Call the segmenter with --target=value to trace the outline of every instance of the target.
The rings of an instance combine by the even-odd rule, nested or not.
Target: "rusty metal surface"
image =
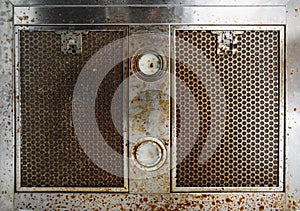
[[[215,35],[209,31],[199,30],[175,30],[175,63],[176,80],[175,84],[176,106],[175,118],[176,124],[176,157],[177,161],[176,170],[176,187],[279,187],[279,166],[283,162],[279,162],[280,156],[280,143],[284,142],[278,130],[283,131],[283,127],[280,128],[280,110],[283,106],[279,100],[283,97],[281,91],[283,76],[280,62],[283,47],[280,43],[280,31],[279,30],[248,30],[238,36],[237,51],[236,55],[216,55],[217,40]],[[186,87],[190,90],[191,94],[187,96]],[[185,122],[187,126],[182,128],[181,122]]]
[[[86,188],[95,188],[104,187],[109,188],[124,187],[124,161],[121,156],[116,157],[103,151],[104,147],[98,136],[90,130],[86,133],[84,132],[90,127],[89,123],[83,124],[75,131],[72,112],[73,91],[79,75],[85,64],[100,48],[109,43],[124,36],[124,31],[91,31],[83,36],[82,55],[63,55],[60,49],[61,43],[60,35],[52,31],[48,32],[20,30],[20,92],[17,96],[17,103],[20,103],[21,126],[20,145],[20,190],[26,190],[26,188],[34,188],[39,191],[39,187],[60,190],[59,187]],[[106,79],[100,84],[95,101],[95,115],[99,130],[108,145],[121,155],[124,154],[122,131],[116,131],[115,127],[122,128],[123,124],[123,95],[119,95],[115,100],[118,121],[113,122],[111,118],[111,102],[116,90],[123,80],[123,66],[120,62],[107,74]],[[92,161],[101,160],[109,163],[114,172],[119,172],[119,175],[113,175]],[[122,45],[118,47],[114,52],[115,59],[122,61],[123,55]],[[79,132],[85,133],[85,141],[89,147],[83,147],[77,136]],[[85,94],[78,96],[84,101]],[[87,90],[86,95],[91,93]]]
[[[13,26],[12,20],[13,14],[13,8],[8,1],[0,1],[0,97],[0,165],[0,210],[13,211],[14,178],[14,152],[13,129],[13,83],[12,78],[13,52],[13,41],[12,36],[13,30],[12,26]]]
[[[300,0],[295,0],[293,1],[289,1],[287,5],[287,24],[286,28],[287,34],[286,44],[287,48],[286,65],[286,81],[287,85],[286,89],[287,93],[287,104],[286,111],[287,109],[286,124],[286,193],[286,210],[300,210],[300,158],[299,154],[300,148],[300,103],[300,62],[299,58],[300,52]]]
[[[233,210],[231,211],[239,210],[243,211],[252,210],[270,210],[279,211],[284,210],[284,193],[254,193],[232,194],[159,194],[108,194],[104,195],[96,194],[65,194],[61,193],[53,194],[40,194],[36,193],[32,194],[28,193],[19,193],[15,195],[15,208],[42,210],[96,210],[175,210]]]
[[[7,2],[2,0],[0,7],[1,28],[0,32],[1,40],[1,64],[0,91],[2,96],[0,101],[1,115],[1,121],[0,156],[0,210],[32,209],[41,210],[122,210],[224,210],[300,210],[299,174],[300,164],[298,153],[300,149],[299,142],[299,126],[298,122],[299,117],[299,70],[299,30],[300,4],[299,0],[281,1],[258,0],[250,1],[231,0],[227,1],[202,1],[197,3],[217,6],[217,9],[212,7],[200,9],[201,15],[197,15],[197,11],[189,9],[179,9],[177,13],[170,9],[170,14],[180,14],[184,11],[188,18],[182,18],[166,19],[165,22],[158,19],[153,20],[168,25],[171,20],[200,24],[269,24],[287,24],[287,59],[286,63],[287,67],[287,121],[285,126],[286,130],[286,184],[284,193],[229,193],[219,194],[215,193],[209,194],[121,194],[66,194],[58,193],[54,194],[38,193],[13,193],[13,165],[14,160],[12,130],[12,85],[12,70],[11,37],[10,28],[13,18],[7,15],[12,13],[12,8]],[[75,4],[71,1],[26,1],[12,0],[13,3],[26,6],[15,16],[16,23],[23,24],[38,24],[59,22],[72,25],[71,19],[59,20],[59,12],[49,17],[47,10],[39,10],[33,7],[29,8],[26,4]],[[266,7],[258,9],[260,7],[240,7],[235,10],[228,10],[218,6],[222,4],[241,5],[285,5],[287,1],[287,11],[284,7]],[[128,25],[132,24],[131,18],[123,17],[108,20],[100,18],[99,24],[115,24]],[[108,4],[127,4],[131,1],[103,1],[80,1],[80,3],[101,5],[104,7]],[[102,8],[97,11],[109,12],[108,16],[113,12],[117,12],[121,9]],[[93,19],[97,22],[98,18],[93,17],[81,23],[94,24]],[[195,1],[174,1],[176,3],[191,4]],[[32,18],[35,12],[40,16],[37,20]],[[146,20],[153,24],[150,19],[139,20],[141,25]],[[163,4],[169,4],[171,1],[159,1]],[[45,11],[46,16],[52,20],[42,18]],[[15,203],[13,208],[13,196],[15,196]],[[143,2],[135,1],[138,5]],[[64,13],[62,19],[68,15]],[[134,12],[133,18],[138,13]],[[143,11],[141,8],[135,11]],[[167,11],[165,10],[153,10],[157,11]],[[80,16],[85,17],[86,13]],[[285,19],[287,14],[287,23]],[[76,11],[84,11],[80,9]]]
[[[168,58],[169,56],[169,35],[168,37],[169,27],[165,26],[154,26],[150,27],[144,26],[137,26],[129,28],[129,52],[131,63],[129,82],[129,149],[131,152],[135,145],[140,139],[148,136],[160,139],[166,148],[166,161],[162,167],[155,171],[147,171],[136,166],[131,158],[129,165],[130,185],[129,189],[131,193],[168,193],[170,190],[170,137],[169,133],[170,127],[170,121],[169,108],[170,104],[169,85],[169,68],[167,68],[165,74],[155,79],[154,81],[150,80],[145,81],[137,75],[134,67],[135,63],[134,59],[135,59],[136,52],[143,52],[143,49],[158,49],[161,54]]]

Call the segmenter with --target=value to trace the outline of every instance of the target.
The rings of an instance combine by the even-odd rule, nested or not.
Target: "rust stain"
[[[168,146],[169,144],[169,140],[164,140],[165,145]]]
[[[290,126],[288,126],[288,129],[292,129],[292,127]]]
[[[283,201],[275,195],[269,196],[263,194],[259,195],[259,198],[264,197],[264,204],[255,204],[252,194],[240,196],[230,194],[225,196],[215,196],[216,200],[215,202],[212,195],[208,195],[209,201],[202,202],[196,199],[201,198],[201,195],[180,194],[173,197],[167,194],[152,195],[152,194],[146,195],[116,194],[110,195],[107,197],[104,195],[98,196],[91,194],[75,194],[76,197],[74,201],[68,201],[65,194],[61,204],[57,202],[55,207],[59,206],[61,208],[67,209],[71,205],[79,210],[109,210],[113,208],[115,210],[219,210],[220,206],[224,205],[226,198],[230,198],[234,203],[232,204],[228,204],[226,210],[238,210],[242,211],[247,210],[283,210],[284,205],[282,204]],[[31,195],[26,195],[27,200],[29,197],[33,199],[33,203],[27,201],[25,206],[36,206],[36,204],[40,202],[37,196]],[[246,209],[243,205],[236,206],[235,202],[239,201],[242,196],[246,203],[250,205]],[[296,208],[297,202],[293,199],[289,197],[290,200],[288,204],[289,208]],[[52,203],[48,203],[41,209],[45,210],[49,210]],[[72,204],[78,200],[85,203],[85,204],[78,205]],[[21,199],[18,203],[22,206],[24,205]],[[56,197],[48,195],[47,198],[51,198]],[[90,203],[88,199],[88,198],[94,199]],[[101,203],[102,209],[98,208]],[[276,203],[280,201],[281,203]]]
[[[148,204],[148,206],[152,209],[150,210],[154,210],[158,207],[154,204]]]
[[[294,111],[297,111],[297,108],[295,106]]]
[[[294,10],[297,14],[299,10],[299,8],[296,8]]]
[[[233,202],[231,199],[227,198],[226,197],[226,202],[229,203],[229,202]]]
[[[35,22],[35,19],[33,18],[32,17],[31,22]]]

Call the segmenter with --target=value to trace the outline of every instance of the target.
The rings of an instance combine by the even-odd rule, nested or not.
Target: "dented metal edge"
[[[123,82],[123,88],[124,92],[123,96],[124,104],[123,108],[124,128],[123,142],[124,146],[124,187],[80,187],[22,187],[21,184],[21,127],[22,129],[21,120],[21,98],[20,75],[20,48],[19,44],[20,36],[20,31],[24,30],[35,31],[49,31],[66,30],[70,28],[66,26],[51,27],[27,26],[15,26],[14,30],[15,42],[15,52],[14,79],[14,88],[15,92],[14,109],[15,128],[14,132],[15,138],[15,142],[16,176],[16,191],[19,192],[84,192],[128,192],[129,187],[128,170],[128,106],[126,102],[128,101],[128,97],[126,96],[128,93],[128,84]],[[128,55],[128,27],[118,27],[118,29],[114,30],[115,27],[109,27],[111,26],[103,27],[99,26],[91,27],[85,27],[75,27],[75,29],[80,30],[85,30],[89,31],[93,30],[98,31],[123,31],[126,33],[124,42],[123,47],[123,57],[124,59],[128,58],[127,53]],[[123,63],[123,81],[128,77],[128,65],[125,60]],[[74,27],[71,28],[74,30]]]
[[[286,10],[284,6],[280,6],[276,7],[272,6],[268,7],[252,7],[240,6],[236,7],[232,6],[228,7],[202,7],[182,6],[160,7],[83,7],[73,7],[75,6],[61,7],[46,6],[44,7],[15,7],[14,16],[14,24],[17,25],[98,25],[158,25],[181,24],[219,24],[237,24],[241,25],[258,24],[285,24],[286,20],[285,16]],[[268,14],[277,14],[272,16]]]
[[[175,62],[176,59],[174,55],[175,41],[175,34],[176,30],[246,30],[280,30],[280,56],[281,60],[280,63],[279,78],[280,82],[279,85],[280,91],[279,101],[280,99],[279,112],[279,169],[279,183],[278,187],[176,187],[176,120],[176,98],[173,99],[172,104],[172,113],[171,118],[172,132],[171,136],[172,140],[172,151],[171,149],[172,159],[171,188],[172,192],[221,192],[227,192],[225,191],[234,192],[270,192],[274,191],[279,192],[284,192],[284,160],[285,150],[284,146],[285,134],[285,91],[285,65],[284,61],[285,55],[285,35],[284,26],[216,26],[178,26],[174,25],[172,28],[172,36],[171,40],[174,42],[169,46],[172,46],[172,55],[174,56],[174,60],[172,63],[172,69],[174,72]],[[172,81],[171,86],[172,92],[172,96],[176,96],[175,81],[175,73],[171,73],[174,75]]]

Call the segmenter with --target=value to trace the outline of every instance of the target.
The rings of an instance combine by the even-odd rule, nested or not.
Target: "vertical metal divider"
[[[279,133],[279,187],[282,192],[283,191],[285,190],[285,179],[284,175],[285,163],[285,146],[286,130],[285,132],[286,124],[286,91],[285,93],[286,85],[286,67],[285,63],[286,59],[286,53],[285,42],[286,38],[285,33],[285,28],[286,27],[282,26],[279,29],[280,32],[279,37],[279,45],[280,49],[279,62],[279,77],[278,75],[279,81],[278,80],[280,92],[279,90],[280,95],[279,100]]]
[[[126,36],[127,37],[123,40],[127,40],[126,41],[123,46],[123,71],[124,75],[123,80],[124,83],[123,88],[123,129],[124,133],[123,137],[124,145],[124,186],[125,190],[129,191],[129,130],[129,124],[128,113],[129,101],[128,97],[129,93],[129,79],[128,81],[129,75],[129,28],[127,25],[125,30]]]
[[[21,143],[21,129],[20,102],[20,94],[21,96],[20,89],[20,46],[19,42],[20,38],[20,31],[22,27],[18,26],[15,26],[14,28],[15,60],[13,72],[14,80],[13,79],[14,91],[14,101],[13,99],[14,107],[14,126],[15,158],[15,171],[16,177],[15,190],[17,191],[21,191],[21,159],[20,149]]]
[[[171,151],[170,155],[171,159],[171,172],[170,170],[171,176],[170,181],[170,186],[171,192],[174,192],[174,187],[176,187],[176,182],[175,178],[176,174],[176,115],[175,117],[176,109],[176,89],[175,85],[176,81],[175,62],[176,61],[175,54],[175,30],[176,26],[170,25],[170,77],[170,83],[171,103],[170,109],[171,129]]]
[[[169,70],[169,26],[154,26],[156,25],[139,26],[131,25],[129,34],[130,70],[129,85],[130,89],[129,98],[129,151],[131,155],[129,165],[130,189],[129,193],[169,193],[170,169],[170,158],[169,154],[170,150],[170,128],[169,121],[170,115]],[[138,149],[145,143],[149,143],[148,147],[159,145],[161,150],[160,155],[163,159],[153,166],[143,166],[138,161]],[[152,55],[161,56],[162,66],[160,71],[165,71],[149,76],[145,75],[138,69],[139,59],[144,55]]]

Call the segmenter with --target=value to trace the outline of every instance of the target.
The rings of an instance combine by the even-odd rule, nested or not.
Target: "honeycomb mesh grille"
[[[63,55],[61,51],[61,40],[60,35],[54,32],[38,31],[33,32],[20,31],[20,77],[21,99],[21,123],[22,127],[21,136],[21,187],[124,187],[124,180],[123,176],[124,169],[122,156],[116,157],[109,155],[102,151],[97,135],[91,132],[86,134],[87,139],[93,140],[88,147],[99,150],[92,155],[96,160],[99,155],[110,164],[115,171],[120,172],[119,176],[112,175],[99,167],[84,152],[76,137],[72,120],[72,97],[77,78],[87,61],[103,46],[126,35],[123,31],[92,31],[82,36],[82,55]],[[107,144],[123,156],[123,138],[116,130],[110,116],[111,102],[115,91],[123,80],[123,66],[120,62],[109,73],[99,88],[95,102],[95,113],[99,129]],[[123,106],[122,96],[116,100],[119,112],[117,116],[119,128],[122,128],[123,122],[122,110]],[[123,60],[123,51],[122,46],[117,46],[114,50],[116,58]]]
[[[233,55],[217,55],[217,36],[210,31],[184,30],[175,30],[175,68],[176,78],[175,82],[176,102],[176,179],[176,187],[277,187],[279,183],[279,54],[279,31],[246,31],[237,37],[237,53]]]

